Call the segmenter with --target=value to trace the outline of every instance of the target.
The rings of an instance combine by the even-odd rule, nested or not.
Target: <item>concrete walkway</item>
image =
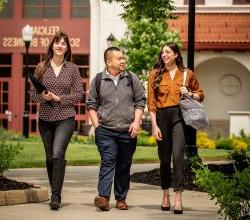
[[[39,203],[25,204],[10,206],[0,206],[0,220],[87,220],[163,220],[167,219],[174,220],[178,219],[193,220],[214,220],[218,219],[217,208],[214,204],[214,201],[211,201],[206,193],[188,191],[184,191],[183,197],[184,211],[184,215],[173,215],[173,192],[171,189],[171,203],[172,207],[170,212],[164,212],[160,210],[161,198],[162,197],[160,187],[143,184],[131,183],[131,188],[128,195],[127,202],[129,206],[129,211],[120,211],[115,208],[115,203],[114,196],[111,197],[111,210],[108,212],[101,212],[93,206],[93,200],[97,193],[96,189],[99,166],[82,166],[80,167],[67,167],[62,199],[63,207],[60,211],[51,211],[48,206],[49,201]],[[48,187],[48,182],[45,169],[14,169],[4,174],[9,178],[34,183],[34,184]],[[132,166],[131,173],[141,171],[146,171],[160,166],[157,164],[139,164]]]

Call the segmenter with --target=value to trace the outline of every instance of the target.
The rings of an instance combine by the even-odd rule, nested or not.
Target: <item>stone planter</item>
[[[46,201],[49,199],[48,193],[48,189],[44,187],[36,187],[34,188],[27,189],[21,190],[12,190],[0,191],[0,206],[11,205],[21,204],[26,203],[36,203]]]

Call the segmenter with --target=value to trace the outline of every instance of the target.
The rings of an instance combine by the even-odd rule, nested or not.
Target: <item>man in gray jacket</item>
[[[129,189],[130,175],[130,169],[133,155],[136,149],[137,135],[140,126],[140,122],[145,105],[145,96],[142,85],[136,75],[133,73],[125,71],[125,61],[123,53],[118,47],[109,47],[104,53],[104,59],[106,66],[105,70],[96,76],[91,83],[89,94],[87,101],[87,106],[91,121],[95,129],[95,141],[99,151],[101,158],[98,187],[98,195],[94,201],[95,206],[99,208],[103,211],[109,211],[109,202],[112,186],[114,176],[114,191],[116,202],[116,208],[122,210],[127,210],[128,206],[125,201]]]

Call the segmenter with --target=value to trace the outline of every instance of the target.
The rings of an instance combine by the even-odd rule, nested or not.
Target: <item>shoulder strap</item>
[[[98,73],[96,76],[95,83],[95,87],[97,95],[97,102],[99,106],[100,102],[100,89],[102,78],[102,72]]]
[[[185,86],[186,79],[187,75],[187,71],[186,69],[183,73],[183,86]]]
[[[133,79],[132,75],[130,71],[126,72],[128,73],[128,77],[127,78],[128,82],[127,86],[131,86],[133,92],[134,92],[133,85]]]

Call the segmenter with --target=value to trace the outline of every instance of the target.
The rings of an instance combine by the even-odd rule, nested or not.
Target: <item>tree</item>
[[[170,13],[176,8],[173,6],[173,0],[102,0],[110,3],[115,2],[120,3],[124,9],[124,13],[121,14],[122,18],[131,20],[137,20],[143,18],[147,18],[152,20],[165,19],[172,16],[171,15]]]
[[[137,0],[102,0],[110,3],[115,2],[120,3],[124,10],[124,11],[121,15],[127,24],[127,31],[124,37],[120,41],[116,41],[116,45],[124,49],[125,54],[128,65],[128,69],[136,73],[143,82],[147,80],[148,71],[152,69],[157,59],[162,45],[167,42],[176,42],[180,47],[180,38],[177,32],[167,32],[166,18],[176,18],[170,14],[175,8],[172,0],[143,0],[145,1]]]
[[[124,50],[128,66],[127,65],[128,69],[137,74],[142,81],[146,81],[147,79],[148,71],[152,69],[158,58],[159,53],[162,45],[167,42],[174,42],[180,45],[180,38],[177,32],[167,32],[167,26],[165,20],[158,20],[153,22],[149,19],[144,18],[136,21],[127,21],[128,29],[126,33],[125,32],[125,37],[120,40],[115,42],[116,45]]]
[[[3,9],[6,7],[7,1],[7,0],[0,0],[0,12],[4,10]]]

